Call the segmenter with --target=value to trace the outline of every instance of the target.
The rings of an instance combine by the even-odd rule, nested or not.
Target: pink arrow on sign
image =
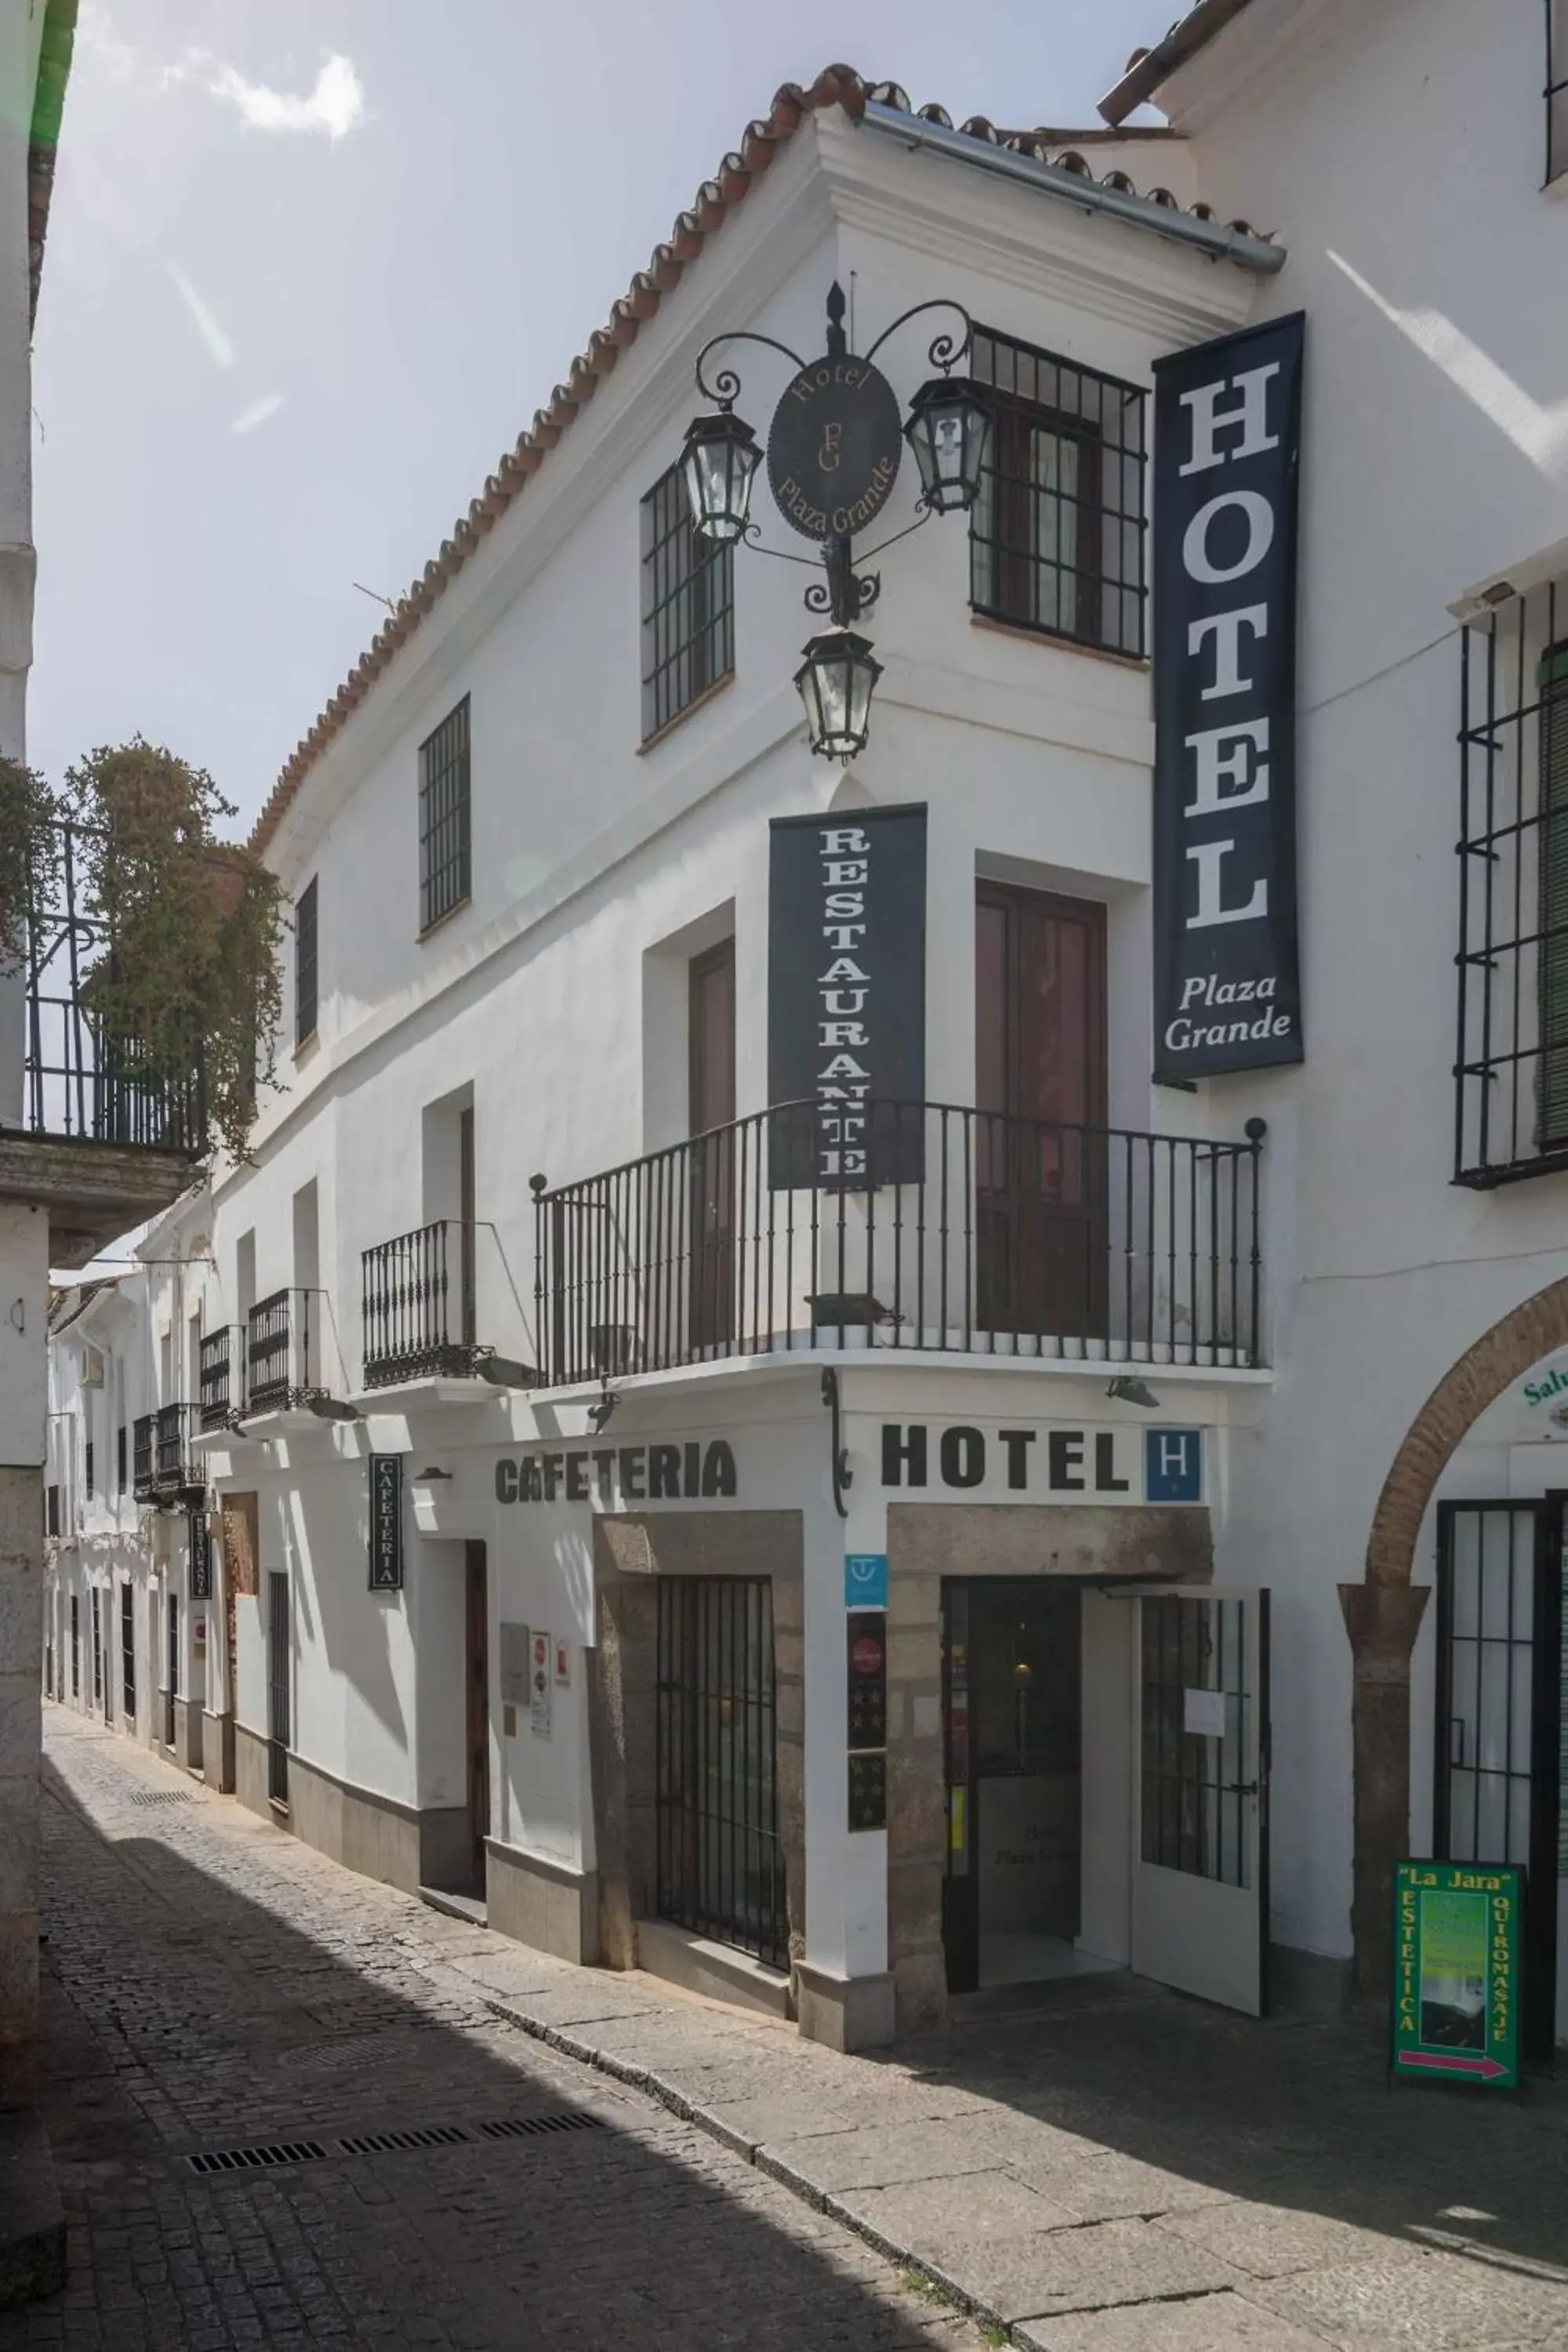
[[[1456,2053],[1400,2053],[1399,2063],[1401,2070],[1418,2067],[1477,2076],[1489,2080],[1506,2074],[1508,2068],[1491,2057],[1470,2057]]]

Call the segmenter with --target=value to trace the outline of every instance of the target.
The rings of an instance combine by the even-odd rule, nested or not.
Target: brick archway
[[[1415,1550],[1422,1522],[1444,1467],[1481,1412],[1538,1360],[1568,1344],[1568,1276],[1536,1293],[1489,1328],[1443,1376],[1412,1422],[1385,1478],[1371,1527],[1363,1582],[1339,1588],[1352,1654],[1353,1874],[1352,1918],[1356,1994],[1363,1999],[1383,1999],[1389,1984],[1391,1874],[1408,1840],[1410,1790],[1410,1660],[1428,1592],[1411,1584]]]

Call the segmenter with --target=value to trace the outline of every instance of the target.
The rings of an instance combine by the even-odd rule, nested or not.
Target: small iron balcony
[[[132,1496],[138,1503],[153,1501],[157,1496],[155,1431],[157,1415],[151,1413],[135,1418],[132,1433]]]
[[[285,1409],[321,1394],[318,1363],[318,1339],[311,1318],[312,1294],[306,1289],[284,1288],[252,1306],[247,1320],[247,1366],[244,1412],[248,1414]]]
[[[244,1409],[245,1333],[242,1326],[224,1326],[204,1336],[200,1343],[199,1373],[199,1424],[204,1434],[228,1427]]]
[[[194,1500],[205,1492],[205,1480],[203,1466],[194,1458],[190,1443],[197,1429],[197,1408],[186,1402],[172,1402],[160,1408],[155,1416],[153,1483],[158,1500]]]
[[[476,1343],[473,1226],[456,1220],[438,1220],[362,1253],[364,1385],[370,1389],[423,1378],[460,1378],[472,1375],[480,1360],[493,1351]]]
[[[1023,1119],[943,1104],[868,1104],[853,1148],[836,1141],[817,1104],[781,1106],[552,1192],[536,1178],[536,1299],[547,1381],[574,1382],[743,1355],[825,1346],[1126,1364],[1247,1368],[1263,1362],[1260,1219],[1261,1121],[1249,1122],[1246,1139],[1217,1141]]]

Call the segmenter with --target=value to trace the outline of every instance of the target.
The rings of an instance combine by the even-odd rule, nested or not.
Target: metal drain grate
[[[203,2175],[268,2169],[326,2158],[328,2151],[321,2143],[312,2140],[232,2149],[204,2152],[187,2156],[184,2160],[191,2171]]]
[[[467,2143],[470,2136],[461,2126],[447,2126],[378,2132],[341,2138],[337,2143],[341,2152],[349,2155],[369,2155],[429,2148]]]
[[[179,1790],[152,1790],[132,1792],[131,1802],[139,1807],[146,1808],[172,1804],[184,1804],[195,1801],[193,1791]]]
[[[518,2119],[494,2119],[483,2122],[477,2126],[482,2135],[492,2139],[507,2139],[603,2128],[603,2118],[578,2111]]]

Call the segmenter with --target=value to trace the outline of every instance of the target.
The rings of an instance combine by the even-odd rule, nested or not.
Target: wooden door
[[[733,1338],[735,1300],[734,1255],[735,1135],[735,946],[731,938],[691,961],[689,968],[689,1068],[690,1272],[690,1337],[696,1347],[717,1347]]]
[[[1102,906],[983,881],[978,887],[976,915],[976,1319],[982,1329],[1052,1338],[1100,1336],[1104,1329],[1107,1303],[1105,1082],[1105,919]]]
[[[490,1827],[489,1766],[489,1683],[488,1661],[488,1567],[486,1544],[472,1540],[465,1545],[466,1596],[466,1658],[468,1792],[471,1865],[475,1885],[482,1892],[486,1880],[486,1842]]]

